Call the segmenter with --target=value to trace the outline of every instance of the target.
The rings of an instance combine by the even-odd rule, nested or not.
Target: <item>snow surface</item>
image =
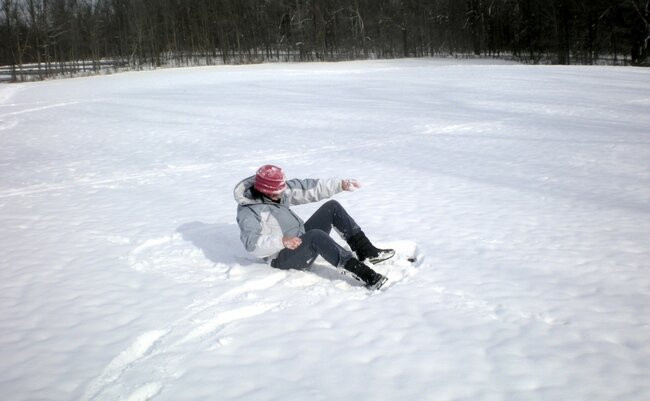
[[[650,108],[650,69],[517,65],[505,63],[445,60],[403,60],[190,68],[0,86],[0,398],[4,400],[177,400],[650,400]],[[273,270],[246,253],[239,241],[232,190],[235,184],[266,162],[283,166],[289,176],[357,178],[364,184],[361,190],[336,196],[374,241],[399,248],[402,258],[378,268],[391,277],[387,291],[371,293],[319,261],[311,272]],[[319,205],[313,203],[294,209],[306,219]],[[405,259],[417,255],[414,265]]]

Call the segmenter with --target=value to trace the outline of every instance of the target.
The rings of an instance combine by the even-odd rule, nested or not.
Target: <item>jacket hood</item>
[[[242,180],[235,186],[233,194],[236,202],[240,205],[247,205],[261,203],[261,201],[253,198],[251,189],[254,187],[255,176],[251,176]]]

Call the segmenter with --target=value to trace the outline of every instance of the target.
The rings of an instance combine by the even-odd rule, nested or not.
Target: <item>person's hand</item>
[[[294,251],[297,247],[301,245],[302,241],[299,237],[291,236],[284,236],[282,240],[284,246],[289,249]]]
[[[344,179],[342,182],[342,189],[345,191],[355,191],[355,190],[360,188],[361,187],[361,183],[354,179]]]

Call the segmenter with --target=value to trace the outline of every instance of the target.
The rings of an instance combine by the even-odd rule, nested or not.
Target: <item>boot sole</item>
[[[381,258],[377,257],[378,258],[368,258],[367,261],[372,264],[374,265],[380,263],[389,259],[395,256],[396,253],[393,249],[392,252],[389,253],[385,256]]]
[[[365,287],[369,289],[375,291],[381,289],[383,285],[388,281],[387,277],[383,276],[382,277],[377,283]]]

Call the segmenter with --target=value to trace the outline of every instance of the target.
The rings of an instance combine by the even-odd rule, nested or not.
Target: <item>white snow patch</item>
[[[277,304],[254,304],[223,312],[211,319],[201,324],[190,332],[181,342],[186,342],[205,335],[216,330],[218,327],[234,321],[249,318],[266,312],[277,306]]]
[[[99,377],[96,378],[87,388],[84,396],[81,400],[90,400],[94,399],[102,389],[118,379],[134,362],[145,356],[154,344],[162,337],[168,333],[166,330],[153,330],[142,334],[125,350],[123,351],[109,363]],[[143,398],[133,398],[135,400]],[[132,396],[128,398],[132,400]],[[151,387],[147,386],[148,390]],[[140,390],[138,394],[142,393]]]
[[[139,388],[134,392],[123,400],[128,401],[145,401],[150,399],[155,396],[160,392],[162,388],[162,383],[148,383]]]

